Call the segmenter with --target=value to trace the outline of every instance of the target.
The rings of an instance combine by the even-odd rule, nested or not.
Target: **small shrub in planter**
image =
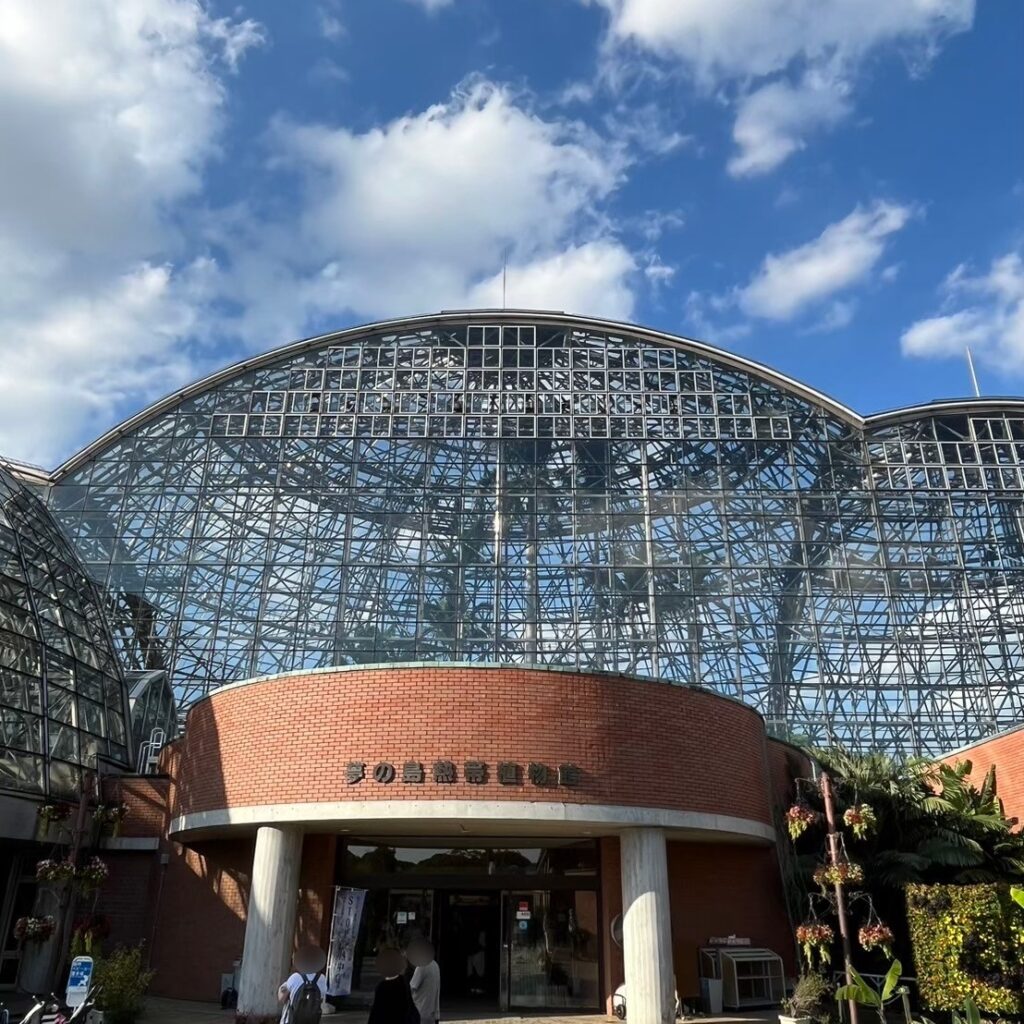
[[[120,948],[97,964],[95,982],[99,990],[97,1008],[103,1012],[104,1024],[134,1024],[142,1011],[145,995],[154,973],[143,968],[142,946],[131,948]]]
[[[789,1021],[825,1021],[833,1019],[834,988],[827,979],[817,972],[811,971],[800,976],[791,996],[783,1001],[780,1007],[780,1023],[785,1024]]]

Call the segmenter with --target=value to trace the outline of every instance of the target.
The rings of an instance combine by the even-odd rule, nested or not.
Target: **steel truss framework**
[[[50,503],[89,567],[120,601],[123,638],[136,652],[135,667],[170,671],[180,708],[222,683],[260,674],[336,664],[441,660],[555,664],[632,673],[708,687],[756,706],[780,735],[911,753],[938,753],[1023,719],[1021,625],[1024,620],[1024,405],[946,406],[872,427],[811,392],[696,344],[511,316],[502,325],[451,321],[350,333],[261,362],[164,408],[57,475]]]
[[[38,498],[0,466],[0,789],[67,797],[78,792],[82,766],[95,767],[99,755],[125,766],[129,765],[125,684],[105,619],[102,596],[83,569],[77,557]]]

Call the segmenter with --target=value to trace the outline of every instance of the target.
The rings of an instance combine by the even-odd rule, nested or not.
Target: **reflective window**
[[[584,842],[534,848],[472,848],[400,847],[361,843],[346,844],[344,859],[345,877],[398,874],[451,875],[481,874],[488,875],[594,876],[597,872],[597,847],[592,843]]]
[[[125,731],[124,684],[105,617],[101,594],[39,499],[0,465],[0,788],[67,798],[76,795],[82,768],[95,768],[99,756],[127,766],[130,760]]]
[[[759,708],[777,734],[823,743],[937,754],[1022,719],[1020,622],[1024,621],[1023,415],[1012,402],[987,412],[927,415],[865,430],[812,392],[694,344],[557,323],[451,324],[405,330],[370,330],[286,350],[152,416],[60,478],[51,505],[92,572],[119,600],[118,638],[135,652],[135,667],[168,671],[180,709],[222,683],[263,674],[344,664],[415,661],[536,663],[627,673],[711,688]],[[40,626],[52,646],[79,666],[92,666],[88,616],[47,604]],[[39,647],[21,644],[3,654],[21,702]],[[4,597],[0,629],[16,634],[27,609]]]

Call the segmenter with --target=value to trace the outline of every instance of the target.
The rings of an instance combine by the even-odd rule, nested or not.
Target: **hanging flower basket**
[[[40,806],[37,811],[37,815],[44,828],[48,828],[52,824],[64,822],[70,817],[72,809],[70,805],[61,803],[57,804],[51,804],[47,803]]]
[[[69,860],[60,860],[45,859],[38,862],[36,868],[36,881],[43,883],[51,883],[62,884],[72,880],[75,876],[76,871],[74,863]]]
[[[48,940],[54,933],[56,926],[54,917],[50,916],[40,917],[26,916],[18,919],[14,928],[14,938],[22,943],[42,943]]]
[[[790,838],[795,841],[819,820],[819,814],[804,804],[797,804],[790,807],[786,813],[786,820]]]
[[[76,920],[73,931],[72,948],[79,944],[85,955],[92,955],[98,943],[108,936],[111,928],[109,919],[103,915],[90,915]]]
[[[796,937],[802,948],[803,954],[809,965],[813,968],[816,957],[822,965],[831,963],[831,946],[834,940],[834,932],[831,926],[815,922],[809,922],[800,925],[796,930]]]
[[[887,957],[893,957],[892,946],[894,938],[892,930],[885,924],[879,922],[861,927],[858,934],[858,938],[862,948],[868,951],[879,949],[883,951]]]
[[[860,804],[847,809],[843,816],[844,824],[852,830],[855,837],[861,839],[874,832],[877,827],[877,818],[872,808],[866,804]]]
[[[109,869],[106,863],[98,857],[94,856],[82,867],[77,870],[77,877],[84,891],[92,891],[98,889],[108,877]]]
[[[816,869],[813,875],[814,882],[824,889],[838,885],[855,885],[863,882],[863,870],[860,865],[848,862],[841,862],[837,864],[823,865]]]
[[[114,836],[118,835],[120,828],[128,813],[128,806],[122,802],[114,804],[100,804],[93,813],[93,820],[102,827],[111,827]]]

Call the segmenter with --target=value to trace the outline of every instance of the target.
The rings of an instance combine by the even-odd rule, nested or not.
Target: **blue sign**
[[[65,1002],[70,1007],[77,1007],[84,1002],[90,988],[94,965],[92,957],[76,957],[71,964],[66,992]]]

